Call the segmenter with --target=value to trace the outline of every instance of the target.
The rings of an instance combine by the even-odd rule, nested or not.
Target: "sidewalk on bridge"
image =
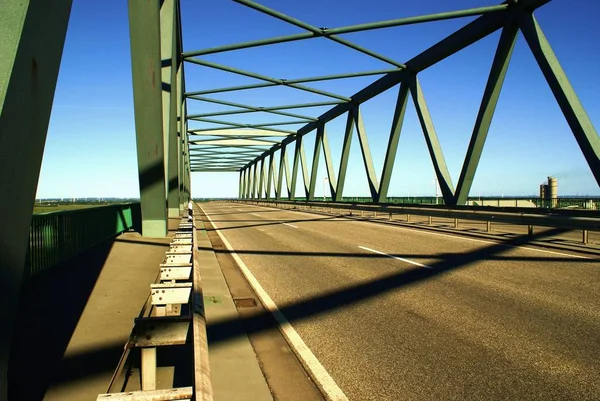
[[[31,401],[38,400],[95,400],[98,394],[105,393],[130,335],[134,319],[139,315],[149,296],[149,286],[157,280],[159,268],[180,219],[172,219],[169,223],[169,237],[160,239],[148,239],[132,231],[98,245],[64,264],[34,278],[24,287],[20,307],[10,375],[10,399]],[[209,350],[210,364],[215,400],[272,400],[271,394],[247,335],[242,335],[231,340],[214,343]],[[216,258],[202,222],[198,220],[201,271],[208,324],[238,318],[237,310]]]
[[[172,231],[167,238],[155,239],[145,238],[134,232],[128,232],[92,248],[66,263],[32,279],[24,288],[19,311],[19,320],[11,362],[10,400],[95,400],[98,395],[106,391],[130,334],[134,320],[139,314],[149,295],[150,284],[156,281],[159,265],[168,249]],[[177,228],[178,218],[169,222],[170,229]]]

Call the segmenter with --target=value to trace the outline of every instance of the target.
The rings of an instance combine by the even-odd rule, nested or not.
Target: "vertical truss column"
[[[457,185],[455,197],[455,204],[462,205],[466,203],[489,130],[508,67],[517,37],[518,29],[517,24],[511,23],[503,29],[495,55],[492,64],[490,72],[476,120],[459,179]]]
[[[310,201],[314,200],[314,197],[318,172],[318,168],[321,149],[322,141],[322,137],[324,129],[324,124],[319,124],[315,137],[315,143],[313,152],[313,156],[309,188],[307,199]]]
[[[600,138],[568,79],[550,45],[532,13],[522,14],[519,24],[525,38],[568,123],[597,182],[600,186]]]
[[[184,134],[183,139],[183,151],[182,155],[183,163],[183,175],[184,189],[183,193],[184,197],[184,203],[186,207],[191,198],[191,167],[190,162],[189,139],[187,133],[188,128],[187,125],[187,120],[183,117]],[[184,100],[184,105],[182,117],[186,115],[185,111],[186,107]]]
[[[327,177],[331,194],[332,201],[335,198],[337,190],[337,186],[331,153],[325,125],[324,124],[321,139],[322,143],[325,163],[327,173]],[[323,196],[326,196],[325,192]]]
[[[280,151],[279,173],[278,178],[276,181],[276,199],[281,201],[282,197],[282,192],[284,168],[284,163],[286,163],[286,153],[285,155],[286,149],[286,145],[282,144]]]
[[[274,153],[272,150],[269,156],[269,160],[267,177],[267,181],[266,198],[268,201],[271,197],[271,189],[273,184],[274,166]],[[277,199],[277,189],[275,190],[276,194],[275,193]]]
[[[3,219],[0,225],[0,303],[3,315],[0,333],[0,401],[7,401],[7,377],[11,338],[16,315],[28,244],[31,219],[50,115],[71,7],[71,1],[24,1],[2,2],[0,14],[0,26],[2,30],[0,45],[0,142],[0,186],[5,194],[0,200]]]
[[[179,217],[179,196],[177,138],[177,116],[178,90],[177,76],[178,58],[176,8],[176,0],[164,0],[160,10],[161,57],[163,128],[163,134],[165,150],[165,172],[167,179],[167,191],[166,195],[168,211],[168,217]]]
[[[241,169],[239,172],[238,195],[238,199],[240,199],[242,198],[243,188],[243,172]]]
[[[178,181],[178,190],[180,214],[184,211],[185,207],[184,203],[183,186],[183,141],[184,135],[187,135],[184,129],[184,119],[183,115],[184,105],[184,99],[182,79],[183,67],[183,63],[179,63],[177,70],[177,124],[177,159]]]
[[[289,197],[290,200],[295,200],[295,196],[297,181],[298,172],[298,168],[300,161],[303,147],[302,143],[303,139],[300,135],[296,139],[295,143],[294,156],[292,170],[291,185],[291,189]]]
[[[253,184],[252,177],[252,167],[250,166],[249,165],[246,169],[246,173],[247,177],[246,178],[247,182],[246,191],[246,199],[250,199],[251,197],[251,189]]]
[[[264,186],[265,182],[264,181],[265,174],[264,168],[265,162],[265,158],[262,158],[260,162],[259,180],[258,199],[262,198],[263,194]]]
[[[379,186],[376,174],[374,168],[369,145],[361,114],[359,107],[355,107],[350,111],[355,115],[353,116],[356,127],[365,169],[367,177],[372,200],[375,202],[378,196],[378,192]]]
[[[444,156],[430,115],[417,77],[414,75],[408,78],[410,83],[410,88],[416,110],[425,138],[436,175],[441,189],[445,204],[453,204],[454,200],[454,190],[450,175],[448,171]]]
[[[337,182],[335,197],[334,201],[339,202],[342,200],[346,174],[350,151],[353,133],[354,122],[354,118],[353,113],[349,111],[347,114],[347,119],[344,136],[338,177]]]
[[[257,177],[258,161],[256,161],[253,165],[253,178],[252,195],[252,199],[256,199],[258,183]]]
[[[165,237],[167,233],[167,209],[165,200],[166,186],[164,161],[164,152],[162,106],[160,33],[159,0],[153,0],[142,2],[135,0],[129,0],[130,37],[133,81],[135,114],[137,151],[142,218],[142,235],[146,237]]]
[[[387,202],[387,196],[390,182],[396,157],[396,154],[407,104],[409,87],[406,82],[402,82],[400,86],[397,101],[395,108],[390,135],[384,161],[380,185],[376,202],[379,203],[383,203]]]

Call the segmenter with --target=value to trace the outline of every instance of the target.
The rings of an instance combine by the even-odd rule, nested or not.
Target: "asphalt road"
[[[559,252],[537,249],[524,244],[507,245],[496,242],[306,213],[227,203],[208,203],[202,207],[342,390],[352,400],[462,400],[467,399],[504,400],[600,400],[600,259],[580,258],[575,252]]]

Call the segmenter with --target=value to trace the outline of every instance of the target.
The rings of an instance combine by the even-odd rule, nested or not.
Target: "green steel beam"
[[[278,176],[278,180],[276,180],[276,199],[281,201],[282,197],[282,190],[284,174],[284,163],[287,163],[286,156],[285,151],[286,153],[286,148],[285,146],[280,149],[280,151],[279,172]]]
[[[229,126],[208,128],[202,129],[197,129],[188,131],[188,133],[195,134],[193,133],[204,132],[223,130],[228,130],[234,128],[256,128],[257,126],[248,125],[233,123]],[[265,126],[260,126],[261,130],[276,132],[289,134],[291,135],[296,133],[295,131],[285,130],[278,129]],[[214,119],[211,123],[220,124],[225,124],[225,122],[216,123]],[[208,122],[207,120],[203,122]]]
[[[466,10],[447,12],[404,18],[378,22],[341,27],[331,29],[323,28],[319,34],[312,32],[308,32],[259,40],[251,41],[194,51],[186,52],[181,55],[186,58],[254,47],[314,38],[326,36],[332,34],[342,34],[384,28],[427,22],[466,17],[506,11],[507,4],[476,8]]]
[[[258,162],[257,160],[254,164],[253,177],[252,197],[252,199],[256,199],[258,179],[257,181],[257,174]]]
[[[180,215],[184,211],[183,188],[183,173],[182,164],[183,142],[182,142],[184,133],[183,128],[183,117],[182,119],[183,102],[182,87],[182,65],[180,62],[177,69],[177,122],[176,120],[177,127],[177,163],[179,206]]]
[[[242,175],[243,177],[243,173],[241,170],[239,173],[238,196],[238,199],[240,199],[242,198],[243,184],[243,180]]]
[[[163,125],[161,96],[162,96],[161,80],[160,21],[159,17],[160,1],[156,0],[141,2],[134,0],[129,0],[130,39],[134,97],[137,149],[142,217],[142,235],[146,237],[166,237],[168,230],[167,225],[168,219],[165,199],[166,183],[164,161],[164,146],[162,129]]]
[[[0,113],[0,185],[5,195],[0,198],[2,221],[0,225],[0,304],[2,308],[2,320],[0,332],[0,401],[8,400],[8,365],[10,346],[17,314],[28,244],[31,218],[56,84],[71,7],[71,0],[35,1],[3,1],[0,6]]]
[[[296,84],[332,80],[360,77],[366,76],[381,75],[401,70],[397,68],[392,69],[384,69],[360,72],[348,73],[311,77],[292,79],[280,79],[268,78],[274,80],[267,83],[261,83],[238,86],[218,88],[191,92],[186,93],[186,96],[199,100],[204,99],[200,95],[254,89],[279,86],[284,85]],[[349,99],[345,97],[344,101],[349,101]]]
[[[582,152],[599,186],[600,184],[600,138],[589,117],[575,92],[551,47],[533,14],[528,13],[521,16],[519,23],[522,32],[561,110],[565,117]]]
[[[224,121],[205,118],[198,118],[194,118],[195,121],[227,125],[234,127],[255,128],[260,128],[272,126],[292,125],[296,125],[301,124],[309,122],[305,120],[295,121],[282,121],[269,123],[251,124],[241,124],[233,122]]]
[[[317,129],[315,137],[315,142],[313,150],[313,155],[311,172],[310,179],[309,189],[307,199],[310,200],[314,200],[314,197],[318,175],[318,168],[320,155],[322,144],[322,138],[324,127],[324,125],[320,125]]]
[[[291,24],[306,30],[314,34],[319,36],[323,34],[323,29],[315,27],[311,25],[291,17],[250,0],[233,0],[236,2]],[[364,48],[349,41],[328,33],[328,34],[322,36],[325,38],[346,46],[352,49],[380,60],[401,68],[406,67],[401,63],[399,63],[389,58]]]
[[[238,169],[228,168],[193,168],[189,171],[192,172],[236,172],[240,171]],[[188,199],[191,199],[191,197],[192,196],[188,196]],[[191,195],[191,191],[190,194]]]
[[[454,190],[452,182],[438,138],[428,109],[426,103],[418,78],[415,75],[408,79],[408,80],[414,104],[423,132],[434,168],[437,179],[444,199],[445,204],[452,204],[454,200]]]
[[[176,0],[164,0],[160,9],[161,58],[162,92],[163,132],[165,155],[166,195],[168,216],[174,218],[179,217],[180,207],[178,174],[177,133],[177,54],[178,54],[176,10],[177,4]]]
[[[325,126],[324,124],[321,138],[323,149],[324,158],[329,186],[332,198],[334,198],[337,191],[337,186],[332,158],[328,139]]]
[[[300,137],[295,143],[294,156],[292,168],[291,184],[290,186],[291,190],[289,196],[289,200],[295,200],[295,195],[297,183],[298,169],[299,165],[303,139]]]
[[[263,193],[264,194],[266,199],[266,175],[265,164],[267,163],[266,159],[264,159],[262,160],[261,169],[261,180],[264,185],[264,186],[261,187],[261,191],[265,191],[261,193],[261,197]]]
[[[415,72],[421,71],[437,63],[467,47],[503,27],[507,20],[508,16],[506,12],[500,12],[483,15],[432,46],[410,60],[406,64],[408,68],[403,70],[389,73],[351,96],[352,102],[346,102],[339,104],[321,115],[318,122],[311,122],[298,130],[295,138],[290,137],[283,140],[281,144],[274,145],[273,150],[279,149],[282,145],[291,143],[300,137],[316,129],[319,123],[326,123],[340,116],[359,104],[363,103],[398,84]],[[545,3],[549,0],[537,0],[536,5]]]
[[[275,110],[266,110],[265,108],[231,102],[220,100],[197,96],[194,97],[194,99],[199,100],[206,102],[240,108],[246,110],[230,110],[226,111],[209,113],[187,116],[188,119],[192,117],[205,117],[223,115],[227,115],[243,113],[256,112],[264,112],[272,114],[285,116],[295,118],[312,121],[316,121],[316,118],[308,116],[300,115],[292,113],[283,112]]]
[[[205,144],[224,145],[235,147],[242,146],[248,146],[266,144],[273,144],[278,143],[278,141],[262,139],[241,139],[230,138],[226,139],[205,139],[197,140],[191,139],[190,143],[197,145],[201,144]]]
[[[308,92],[345,101],[350,101],[351,99],[344,96],[308,87],[299,84],[291,83],[284,79],[278,79],[235,68],[199,59],[190,58],[185,60],[189,62],[207,67],[240,75],[253,78],[272,83],[277,85],[281,85]],[[189,94],[201,94],[193,92]]]
[[[313,102],[296,104],[275,106],[267,107],[258,107],[263,111],[283,110],[292,109],[305,108],[327,106],[333,106],[347,102],[339,100],[335,100],[333,101],[329,101]],[[187,98],[195,100],[211,102],[215,102],[216,103],[215,99],[198,96],[191,95]],[[195,116],[193,114],[187,117],[190,118]]]
[[[228,129],[218,129],[213,132],[210,130],[200,132],[192,131],[190,135],[199,136],[238,137],[238,138],[245,137],[243,138],[258,137],[287,137],[289,134],[262,129],[248,129],[230,128]]]
[[[396,154],[408,99],[409,86],[404,81],[400,86],[394,113],[390,135],[384,161],[378,195],[376,201],[378,203],[385,203],[387,200],[387,195],[391,178],[396,157]]]
[[[489,130],[511,57],[517,37],[518,27],[516,24],[508,24],[503,30],[497,47],[474,127],[461,172],[457,185],[454,204],[463,205],[466,203]]]
[[[347,119],[345,129],[340,162],[339,171],[334,199],[337,203],[342,200],[344,185],[345,187],[345,181],[348,162],[349,158],[354,126],[354,118],[353,113],[349,112],[347,114]]]
[[[266,199],[268,200],[270,199],[271,189],[273,184],[274,166],[274,153],[269,154],[269,161],[267,179],[267,184]]]
[[[377,200],[379,186],[373,163],[367,136],[364,126],[360,109],[357,107],[351,110],[354,115],[353,117],[355,124],[360,146],[370,191],[373,202]]]
[[[308,198],[309,194],[309,183],[308,168],[305,151],[304,146],[304,141],[301,141],[300,146],[300,164],[302,172],[302,175],[304,187],[305,197]]]

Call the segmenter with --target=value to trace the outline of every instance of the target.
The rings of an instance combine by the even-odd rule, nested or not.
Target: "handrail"
[[[30,232],[25,269],[25,277],[31,277],[60,263],[109,238],[117,235],[138,225],[141,220],[140,213],[140,203],[125,203],[65,211],[33,214],[30,226]]]
[[[550,227],[577,230],[600,231],[600,217],[597,211],[588,211],[586,216],[581,214],[585,211],[573,211],[569,213],[562,211],[558,213],[554,210],[541,210],[525,208],[514,208],[510,211],[501,210],[497,211],[488,209],[477,209],[461,207],[417,207],[386,204],[369,204],[338,202],[275,201],[259,200],[234,200],[234,202],[273,205],[283,204],[288,205],[301,205],[311,207],[326,207],[352,210],[378,212],[394,214],[404,214],[469,220],[484,221],[521,225]]]

